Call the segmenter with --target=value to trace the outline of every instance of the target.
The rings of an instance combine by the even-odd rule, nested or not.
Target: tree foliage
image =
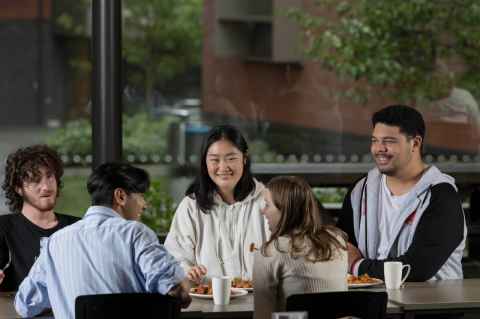
[[[201,54],[201,39],[202,35],[201,22],[202,0],[122,0],[122,54],[128,68],[126,81],[131,84],[144,87],[147,100],[151,100],[155,88],[185,71],[192,66],[199,65]],[[57,31],[67,36],[80,37],[85,37],[89,34],[88,30],[89,13],[91,9],[92,0],[60,0],[55,7],[55,23]],[[76,61],[71,61],[71,65],[75,66]]]
[[[192,66],[200,64],[201,50],[201,16],[202,0],[123,0],[124,27],[123,38],[123,54],[128,64],[133,65],[138,72],[131,69],[129,80],[135,82],[140,81],[145,87],[147,100],[152,97],[153,91],[156,87],[180,74]]]
[[[318,14],[307,13],[300,11],[293,11],[289,14],[300,22],[305,32],[306,52],[309,57],[319,61],[327,68],[335,71],[342,77],[366,82],[383,90],[375,90],[375,95],[380,93],[405,100],[433,100],[447,95],[451,87],[455,85],[470,90],[475,96],[480,96],[480,7],[479,0],[349,0],[345,1],[333,0],[319,0],[315,1]]]
[[[168,128],[172,122],[178,121],[178,119],[170,117],[163,117],[160,119],[154,119],[145,113],[137,113],[132,116],[124,115],[122,119],[123,127],[122,135],[123,143],[123,152],[125,156],[131,155],[144,156],[149,156],[156,155],[162,158],[167,154]],[[67,122],[65,126],[57,129],[47,136],[46,143],[56,150],[62,155],[71,156],[77,155],[83,157],[87,156],[92,154],[92,129],[90,120],[84,119],[80,119]]]

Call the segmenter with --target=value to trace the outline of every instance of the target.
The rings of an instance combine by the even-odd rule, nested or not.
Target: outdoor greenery
[[[159,180],[153,180],[149,190],[145,196],[147,202],[149,206],[147,210],[142,215],[141,221],[154,230],[157,234],[162,235],[168,233],[176,208],[176,204],[165,188],[166,183]]]
[[[128,82],[145,88],[145,100],[148,105],[152,105],[153,91],[167,81],[184,72],[191,67],[200,64],[202,31],[201,24],[201,18],[202,0],[123,0],[124,29],[123,36],[123,54],[128,64],[132,66],[127,75]]]
[[[299,11],[292,11],[288,14],[301,23],[304,29],[306,52],[309,57],[318,61],[344,78],[354,80],[362,84],[346,94],[364,101],[370,96],[381,94],[406,101],[430,101],[447,96],[453,86],[468,90],[475,96],[480,96],[480,12],[480,2],[476,0],[443,0],[439,1],[419,0],[392,0],[388,1],[366,0],[314,0],[316,14]]]
[[[274,162],[278,155],[275,151],[271,149],[270,145],[266,142],[262,140],[258,139],[254,140],[249,142],[249,153],[252,154],[252,159],[254,163],[263,163]]]
[[[160,119],[155,119],[145,113],[138,113],[131,116],[123,115],[123,150],[124,156],[133,155],[141,155],[148,156],[155,155],[161,158],[167,154],[167,136],[169,125],[173,122],[179,120],[172,117],[165,116]],[[62,155],[72,156],[77,155],[84,157],[92,153],[91,134],[91,124],[89,120],[85,119],[80,119],[67,122],[65,126],[54,131],[47,137],[46,143],[55,149]]]
[[[322,204],[331,203],[341,204],[343,202],[344,198],[347,193],[348,189],[347,188],[329,187],[324,187],[322,188],[318,187],[314,187],[313,189],[314,193],[317,198]]]
[[[160,163],[168,153],[168,131],[171,124],[180,120],[176,117],[164,116],[159,119],[154,118],[146,113],[141,112],[130,116],[125,114],[123,117],[122,129],[123,135],[123,150],[124,158],[128,159],[130,155],[135,157],[134,161],[139,163],[139,156],[146,158],[149,163],[154,156],[158,158]],[[66,122],[65,126],[52,131],[46,138],[46,143],[63,155],[70,157],[78,156],[82,159],[74,164],[89,165],[85,158],[92,154],[91,136],[92,132],[90,120],[86,119],[79,119]],[[264,141],[257,139],[249,142],[249,152],[252,156],[255,163],[279,161],[279,155]]]
[[[171,181],[167,178],[157,176],[152,179],[150,188],[144,196],[149,206],[142,216],[141,221],[154,230],[158,234],[164,234],[168,232],[176,207],[173,199],[168,193],[167,187]],[[63,177],[63,186],[56,207],[57,212],[75,216],[82,217],[90,205],[90,197],[86,189],[87,175],[78,175],[76,176],[67,176]]]
[[[141,87],[144,91],[146,105],[152,105],[154,92],[161,85],[191,68],[200,64],[202,32],[201,23],[202,0],[122,0],[122,54],[126,62],[126,86]],[[66,0],[55,2],[54,13],[54,19],[56,30],[67,38],[85,38],[90,36],[89,23],[91,23],[91,0]],[[91,70],[90,61],[75,55],[70,64],[76,71],[81,70],[89,72]]]
[[[87,176],[85,175],[79,175],[75,176],[64,176],[62,179],[63,186],[60,191],[60,195],[57,202],[55,209],[57,212],[75,216],[82,217],[91,203],[89,195],[86,188]]]

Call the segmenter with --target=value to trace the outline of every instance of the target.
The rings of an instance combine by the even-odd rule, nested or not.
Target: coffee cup
[[[407,278],[411,270],[411,266],[407,264],[403,265],[402,262],[384,262],[384,276],[386,289],[399,289],[404,282]],[[407,270],[405,274],[402,278],[403,271],[406,267]]]
[[[219,277],[213,277],[212,280],[213,299],[215,305],[227,305],[230,303],[231,287],[231,277],[226,276],[223,276]]]
[[[272,315],[271,319],[308,319],[308,312],[302,311],[294,311],[292,312],[273,312]]]

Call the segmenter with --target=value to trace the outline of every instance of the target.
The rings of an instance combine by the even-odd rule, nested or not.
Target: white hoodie
[[[207,269],[207,277],[211,277],[225,275],[247,279],[252,279],[253,259],[253,254],[250,250],[250,244],[254,243],[256,247],[260,247],[267,239],[269,235],[268,226],[263,216],[260,212],[263,202],[262,192],[265,188],[263,184],[255,180],[255,189],[243,200],[230,205],[224,202],[219,195],[215,195],[215,203],[213,207],[207,214],[202,212],[197,205],[196,200],[186,196],[178,206],[168,235],[165,242],[165,247],[181,264],[185,271],[196,265],[204,265]]]

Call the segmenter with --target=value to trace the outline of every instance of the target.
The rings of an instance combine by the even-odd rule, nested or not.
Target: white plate
[[[249,292],[253,292],[253,287],[249,288],[232,287],[232,289],[243,289]]]
[[[232,287],[232,289],[241,289],[245,290],[249,292],[253,292],[254,289],[252,288],[238,288]]]
[[[367,283],[356,283],[348,284],[348,287],[351,288],[361,288],[374,286],[383,284],[383,281],[379,279],[375,279],[375,282]]]
[[[248,294],[248,291],[246,289],[242,288],[231,288],[231,294],[230,299],[246,295]],[[198,294],[190,292],[191,297],[195,297],[203,299],[213,299],[213,295],[202,294]]]

